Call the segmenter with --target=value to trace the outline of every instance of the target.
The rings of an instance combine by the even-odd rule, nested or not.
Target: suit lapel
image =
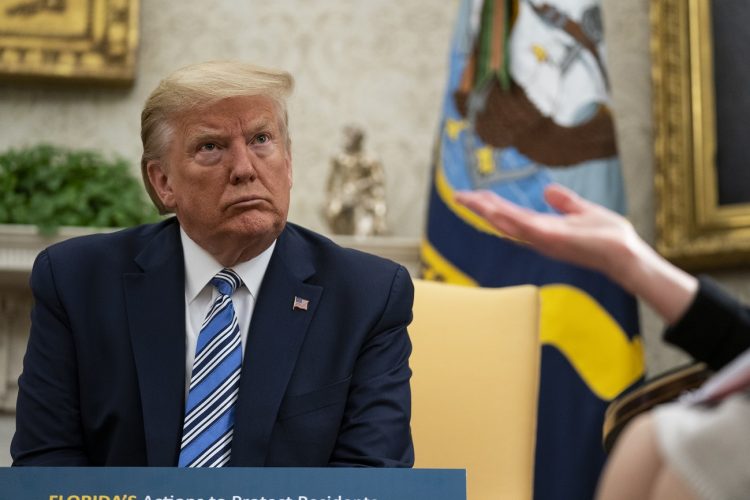
[[[279,238],[264,278],[255,307],[248,336],[240,382],[240,393],[236,411],[231,464],[241,466],[263,466],[271,434],[279,408],[295,365],[299,351],[323,290],[320,286],[304,283],[314,272],[306,245],[288,226]],[[307,310],[293,309],[295,296],[308,301]]]
[[[184,410],[185,372],[185,316],[184,293],[184,260],[179,235],[179,225],[175,222],[167,224],[146,246],[135,260],[144,272],[123,275],[129,324],[141,399],[147,452],[147,466],[172,466],[177,465]]]

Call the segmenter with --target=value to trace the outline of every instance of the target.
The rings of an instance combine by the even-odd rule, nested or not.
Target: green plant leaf
[[[97,226],[102,227],[112,226],[119,227],[135,225],[158,220],[157,212],[147,201],[144,190],[139,181],[132,175],[127,161],[121,158],[111,159],[96,151],[68,149],[47,144],[41,144],[27,148],[8,150],[0,154],[0,223],[36,224],[43,233],[48,234],[55,231],[59,225]]]

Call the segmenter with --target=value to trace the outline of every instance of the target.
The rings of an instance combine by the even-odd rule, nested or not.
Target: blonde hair
[[[282,132],[289,148],[288,120],[286,102],[293,88],[293,78],[289,73],[235,61],[210,61],[187,66],[176,71],[162,80],[146,101],[141,116],[141,136],[143,147],[141,170],[145,187],[152,201],[162,214],[169,212],[158,197],[148,177],[147,162],[154,160],[163,160],[173,132],[173,123],[177,116],[194,109],[203,107],[227,98],[262,95],[271,98],[277,106]]]

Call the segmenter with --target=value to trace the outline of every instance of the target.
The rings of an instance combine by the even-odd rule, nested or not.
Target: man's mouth
[[[232,201],[228,204],[227,208],[251,208],[255,207],[259,205],[269,203],[266,199],[260,197],[248,196],[246,197],[242,197]]]

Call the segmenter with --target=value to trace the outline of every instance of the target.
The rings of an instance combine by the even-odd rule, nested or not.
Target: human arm
[[[545,192],[546,201],[563,215],[543,214],[519,207],[489,192],[459,193],[456,197],[458,201],[484,217],[498,230],[531,246],[546,255],[600,271],[632,293],[639,296],[663,317],[669,326],[663,335],[666,341],[679,347],[714,369],[720,368],[746,349],[750,348],[750,311],[708,279],[696,279],[663,259],[639,237],[632,226],[624,217],[583,199],[571,191],[558,185],[550,185]]]
[[[411,467],[415,459],[410,431],[411,399],[409,382],[411,374],[408,362],[411,351],[411,345],[406,328],[412,317],[411,311],[414,292],[413,285],[408,273],[402,266],[395,273],[384,309],[362,345],[352,377],[348,401],[336,443],[329,462],[331,466]]]
[[[22,375],[19,379],[19,391],[16,412],[16,430],[11,446],[11,453],[14,465],[57,466],[74,466],[89,465],[81,429],[75,349],[69,320],[59,297],[49,256],[46,250],[37,257],[31,276],[31,286],[34,299],[31,330],[26,354],[24,358]]]
[[[639,296],[659,313],[668,324],[673,324],[685,313],[697,293],[698,280],[664,260],[638,236],[631,224],[623,217],[600,206],[583,199],[573,192],[559,185],[550,185],[545,191],[545,197],[548,203],[563,215],[544,214],[520,207],[487,191],[457,193],[456,200],[481,216],[501,232],[531,246],[545,255],[596,270],[604,274],[630,292]]]

